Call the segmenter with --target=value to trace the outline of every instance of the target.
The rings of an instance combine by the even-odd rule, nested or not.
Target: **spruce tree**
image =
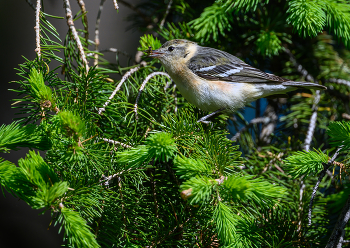
[[[24,147],[32,149],[16,164],[0,159],[0,181],[3,188],[35,209],[51,212],[53,225],[59,225],[64,235],[66,246],[73,247],[339,247],[345,247],[350,236],[347,225],[350,208],[348,166],[350,142],[349,106],[350,82],[350,5],[348,1],[323,0],[319,1],[297,0],[251,1],[147,1],[135,6],[124,0],[113,1],[116,8],[122,4],[134,10],[136,15],[130,15],[131,27],[144,31],[135,61],[126,66],[105,59],[96,42],[89,36],[87,18],[88,13],[83,0],[78,0],[81,11],[72,14],[69,0],[63,0],[66,16],[56,17],[41,10],[41,1],[33,2],[26,0],[34,9],[33,16],[36,20],[36,60],[25,59],[17,68],[21,80],[12,83],[19,97],[13,100],[19,116],[12,124],[0,126],[0,152],[8,152]],[[207,114],[194,107],[183,98],[167,73],[157,62],[144,56],[142,51],[159,48],[163,42],[175,38],[189,39],[204,45],[227,51],[259,69],[290,79],[317,82],[328,87],[327,91],[301,90],[289,93],[288,98],[261,100],[231,116],[223,114],[213,119],[210,125],[197,123],[198,119]],[[67,23],[67,35],[62,39],[50,22],[51,18],[58,18]],[[254,107],[254,119],[246,120],[245,110]],[[84,29],[77,29],[74,24],[82,21]],[[52,61],[59,61],[60,67],[52,68]],[[111,79],[112,74],[119,74],[121,79]]]

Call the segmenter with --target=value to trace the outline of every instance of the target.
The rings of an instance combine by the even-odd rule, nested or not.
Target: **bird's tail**
[[[290,86],[300,88],[304,88],[320,90],[326,90],[327,88],[328,87],[319,84],[308,82],[303,82],[287,81],[288,82],[283,82],[282,85],[286,86]]]

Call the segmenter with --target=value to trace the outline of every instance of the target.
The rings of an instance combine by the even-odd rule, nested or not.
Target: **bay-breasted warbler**
[[[266,97],[273,95],[282,95],[299,88],[326,89],[326,87],[315,83],[307,82],[296,82],[268,73],[266,73],[247,64],[236,57],[223,51],[212,48],[200,46],[194,42],[181,39],[175,39],[167,42],[158,49],[149,51],[149,57],[158,58],[168,73],[175,83],[183,97],[191,103],[202,110],[216,113],[221,111],[232,112],[259,98]],[[211,114],[200,119],[199,121],[206,123],[206,119],[214,114]]]

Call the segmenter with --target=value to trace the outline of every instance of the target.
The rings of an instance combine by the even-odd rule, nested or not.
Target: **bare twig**
[[[313,112],[310,119],[310,122],[306,138],[304,144],[304,150],[309,151],[310,146],[313,134],[316,126],[317,114],[318,104],[320,100],[320,90],[316,90],[315,95],[313,106],[312,108]],[[308,73],[308,72],[302,65],[298,63],[289,49],[285,48],[285,52],[289,55],[290,60],[296,68],[297,69],[299,73],[303,75],[307,81],[313,81],[314,83],[318,83],[314,78],[313,76]]]
[[[237,132],[231,139],[231,140],[235,142],[236,141],[240,138],[241,134],[245,131],[251,126],[254,124],[261,123],[267,123],[271,120],[270,119],[269,117],[259,117],[252,119],[249,123],[249,124],[244,127]]]
[[[119,8],[119,7],[116,0],[113,0],[114,7],[117,11]]]
[[[308,129],[304,144],[304,149],[309,152],[310,146],[316,125],[317,116],[318,104],[320,100],[320,90],[316,90],[315,95],[315,96],[312,108],[313,112],[310,119],[310,123]]]
[[[102,180],[101,178],[100,182],[105,181],[104,184],[105,186],[109,186],[109,182],[115,178],[121,175],[126,172],[131,170],[131,168],[127,169],[126,171],[122,171],[112,175],[108,176],[102,175]]]
[[[95,51],[98,52],[98,47],[100,43],[99,36],[99,27],[101,16],[102,11],[103,9],[103,5],[106,0],[101,0],[99,7],[99,9],[96,21],[95,30]],[[98,63],[98,53],[95,53],[94,56],[95,60],[94,61],[94,65],[97,65]]]
[[[38,58],[42,57],[41,56],[40,38],[40,14],[41,4],[41,0],[37,0],[36,9],[36,24],[34,28],[36,33],[36,47],[35,51],[37,54]]]
[[[138,118],[138,112],[137,114],[138,107],[138,103],[141,93],[143,90],[148,81],[153,77],[158,75],[162,75],[167,77],[171,80],[170,76],[167,73],[163,72],[154,72],[150,74],[149,74],[143,82],[139,90],[134,107],[134,109],[135,115],[137,120]]]
[[[334,162],[340,151],[341,147],[339,147],[336,151],[332,158],[331,158],[327,164],[324,164],[324,169],[319,173],[319,177],[317,182],[313,189],[309,205],[308,216],[309,225],[311,225],[312,217],[312,207],[314,199],[320,183],[325,175],[326,175],[327,171],[331,165],[333,165]]]
[[[85,37],[85,39],[88,47],[88,40],[89,36],[88,23],[87,13],[84,1],[82,0],[77,0],[78,3],[81,9],[83,22],[84,23]]]
[[[345,226],[346,226],[350,218],[350,194],[344,206],[340,215],[327,244],[325,248],[332,248],[339,247],[339,243],[341,242],[343,243],[344,242],[342,238],[341,238],[343,234]]]
[[[271,141],[271,135],[274,131],[277,124],[278,119],[278,115],[277,112],[279,99],[274,99],[276,100],[268,100],[268,104],[264,112],[264,118],[267,118],[266,122],[262,122],[261,132],[259,136],[260,141],[259,142],[261,146],[262,142],[268,145]]]
[[[67,24],[71,32],[74,39],[77,44],[81,60],[85,66],[87,72],[89,70],[88,63],[85,56],[84,49],[82,45],[79,37],[74,25],[72,13],[70,5],[69,0],[63,0],[64,2],[64,6],[66,14],[67,22]]]
[[[312,108],[313,112],[311,117],[306,139],[305,138],[304,149],[307,151],[309,151],[310,146],[313,134],[316,126],[317,114],[318,105],[320,98],[320,92],[321,91],[317,90],[315,96],[313,106]],[[316,83],[317,82],[314,78],[314,77],[309,74],[306,69],[304,69],[302,65],[298,63],[289,49],[285,48],[284,50],[289,56],[290,60],[296,68],[300,74],[304,76],[307,81],[312,81]],[[301,233],[301,221],[302,201],[302,197],[304,192],[305,186],[305,184],[302,176],[300,184],[300,196],[299,209],[298,216],[299,220],[298,224],[298,228],[299,236]]]
[[[328,80],[328,81],[333,83],[342,84],[347,86],[350,87],[350,81],[349,81],[342,79],[331,78],[331,79]]]
[[[340,235],[339,241],[337,245],[337,248],[342,248],[343,243],[345,243],[344,240],[345,233],[345,229],[343,229],[342,232],[341,237]]]
[[[167,15],[168,16],[171,6],[173,2],[173,0],[170,0],[167,6],[167,8],[163,18],[161,21],[160,25],[160,29],[162,29],[164,25]]]
[[[118,141],[110,140],[112,139],[103,138],[103,141],[116,145],[119,145],[125,148],[132,148],[132,146],[128,145]]]
[[[121,80],[115,89],[112,93],[108,100],[105,102],[102,108],[99,108],[98,114],[101,114],[104,110],[105,112],[105,108],[109,103],[110,101],[120,89],[123,84],[132,74],[140,69],[139,65],[138,67],[133,68],[129,70],[129,71],[125,73]]]
[[[303,179],[304,178],[301,178],[299,194],[300,198],[299,199],[299,205],[298,218],[298,220],[299,218],[297,232],[299,233],[299,237],[301,233],[301,224],[302,220],[301,213],[303,209],[302,202],[303,195],[305,187],[306,187],[304,182]]]
[[[304,69],[302,65],[298,63],[289,49],[285,48],[284,50],[289,56],[290,61],[292,62],[294,66],[301,75],[304,76],[307,81],[311,81],[315,82],[314,77],[308,73],[309,72],[305,69]]]

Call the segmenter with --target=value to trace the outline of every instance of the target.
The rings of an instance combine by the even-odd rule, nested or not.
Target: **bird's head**
[[[196,53],[198,45],[194,42],[182,39],[175,39],[169,41],[165,43],[158,49],[157,50],[149,51],[149,57],[156,58],[160,60],[163,65],[168,65],[180,62],[185,62],[189,60]]]

